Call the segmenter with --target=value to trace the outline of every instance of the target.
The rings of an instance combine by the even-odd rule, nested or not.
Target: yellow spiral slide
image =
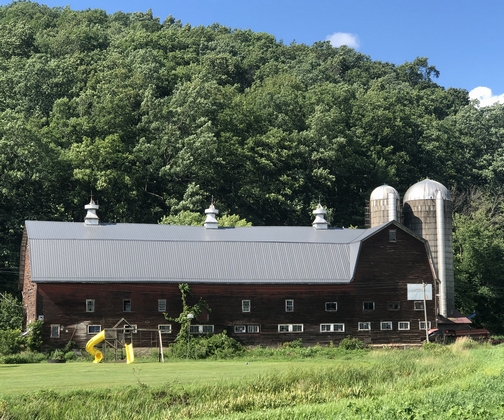
[[[104,357],[102,352],[99,350],[95,348],[95,345],[105,340],[105,330],[102,330],[88,341],[86,345],[86,351],[94,357],[94,359],[93,363],[100,363]]]
[[[105,330],[102,330],[88,341],[86,345],[86,351],[94,357],[93,363],[100,363],[103,359],[103,353],[99,350],[95,348],[95,344],[96,345],[105,340]],[[134,359],[134,354],[133,347],[132,343],[128,344],[125,344],[126,356],[127,364],[133,363]]]

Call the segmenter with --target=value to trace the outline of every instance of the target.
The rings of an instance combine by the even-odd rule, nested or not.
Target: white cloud
[[[349,33],[337,32],[326,37],[326,41],[328,39],[333,47],[339,47],[345,45],[352,48],[357,49],[359,48],[359,39],[357,35]]]
[[[504,94],[497,95],[493,95],[491,88],[480,86],[473,89],[469,92],[469,98],[472,100],[476,99],[479,100],[479,106],[484,107],[493,105],[496,103],[500,103],[504,104]]]

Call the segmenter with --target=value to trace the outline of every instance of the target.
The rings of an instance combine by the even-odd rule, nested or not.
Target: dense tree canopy
[[[363,226],[365,203],[375,186],[390,183],[402,194],[412,184],[428,176],[461,191],[474,187],[495,188],[504,182],[504,108],[499,105],[482,109],[469,103],[467,90],[441,87],[435,81],[440,72],[423,57],[400,65],[376,61],[347,47],[334,48],[327,42],[285,45],[270,35],[220,26],[193,27],[170,16],[163,22],[148,12],[108,14],[101,10],[74,11],[69,8],[51,8],[24,0],[0,7],[0,257],[0,276],[5,286],[14,285],[24,219],[83,220],[83,207],[91,191],[101,204],[100,217],[105,221],[153,223],[192,219],[215,197],[222,213],[259,225],[308,225],[312,219],[311,211],[320,199],[332,217],[332,225]],[[502,232],[501,219],[490,223]]]

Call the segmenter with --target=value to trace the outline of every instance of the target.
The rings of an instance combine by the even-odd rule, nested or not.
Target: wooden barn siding
[[[370,343],[398,343],[419,342],[426,332],[419,330],[419,321],[423,321],[423,311],[414,311],[413,301],[407,301],[407,284],[426,282],[432,284],[433,280],[424,243],[397,228],[397,243],[388,243],[388,229],[366,240],[363,244],[354,281],[347,285],[227,284],[192,284],[193,297],[188,300],[190,304],[196,303],[200,297],[204,298],[212,310],[207,319],[194,320],[193,324],[214,324],[216,334],[226,329],[229,335],[248,345],[275,345],[300,338],[307,344],[337,342],[349,335],[360,338]],[[52,346],[63,345],[71,339],[83,348],[90,337],[86,330],[86,324],[99,324],[104,328],[110,328],[123,318],[141,328],[157,328],[158,324],[172,323],[173,332],[164,336],[164,345],[174,340],[178,330],[177,324],[164,320],[163,314],[157,311],[157,299],[166,299],[169,316],[177,316],[182,309],[178,284],[48,284],[40,283],[39,288],[39,307],[45,315],[45,343]],[[345,323],[346,331],[342,333],[320,333],[320,323]],[[260,324],[260,334],[235,334],[233,325],[247,325]],[[304,333],[278,333],[278,324],[304,324]],[[151,333],[138,333],[132,337],[136,346],[152,347]],[[48,339],[50,324],[59,324],[63,325],[61,339]],[[85,313],[85,299],[95,299],[96,311],[92,313]],[[357,331],[358,321],[371,321],[372,331]],[[397,321],[410,321],[411,331],[397,331]],[[393,321],[393,331],[380,331],[380,321]],[[434,326],[435,301],[428,301],[429,319]],[[243,299],[251,300],[251,313],[242,313],[241,304]],[[325,312],[325,302],[338,302],[338,310],[334,312]],[[389,311],[386,303],[390,301],[400,301],[400,311]],[[122,311],[123,299],[132,299],[132,312]],[[285,312],[285,299],[294,299],[294,312]],[[363,310],[363,301],[374,301],[376,310]]]

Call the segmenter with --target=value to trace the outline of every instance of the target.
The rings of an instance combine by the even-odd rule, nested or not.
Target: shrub
[[[290,342],[284,342],[282,345],[282,347],[287,348],[301,348],[303,347],[303,343],[301,337]]]
[[[22,328],[23,318],[23,307],[21,303],[18,299],[9,293],[5,292],[2,294],[0,294],[0,330],[17,330]]]
[[[75,360],[77,358],[74,352],[73,351],[69,351],[65,353],[64,354],[64,359],[67,361]]]
[[[203,359],[211,357],[220,358],[229,358],[234,357],[243,353],[244,349],[242,345],[234,339],[228,336],[227,335],[226,331],[211,336],[197,337],[193,337],[187,342],[178,341],[169,346],[171,356],[182,358],[189,357],[193,359]]]
[[[479,346],[480,344],[476,341],[472,339],[469,337],[459,337],[461,338],[457,338],[455,342],[451,345],[452,351],[456,352],[475,348]]]
[[[64,354],[65,353],[69,352],[73,349],[75,348],[76,344],[75,342],[70,340],[65,346],[63,349]]]
[[[42,345],[42,331],[43,321],[38,321],[31,322],[28,326],[28,333],[26,343],[28,349],[33,352],[40,352]]]
[[[4,364],[22,364],[35,363],[39,363],[45,360],[46,358],[44,354],[33,352],[29,352],[25,353],[21,353],[5,356],[0,360]]]
[[[61,361],[66,360],[64,354],[65,353],[61,350],[57,349],[50,353],[48,359],[51,360],[59,360]]]
[[[348,336],[348,337],[342,339],[339,345],[339,348],[346,350],[357,350],[366,348],[367,346],[362,340]]]
[[[22,350],[25,342],[24,337],[21,336],[21,330],[17,329],[8,329],[6,330],[0,330],[0,354],[7,355],[18,353]]]

